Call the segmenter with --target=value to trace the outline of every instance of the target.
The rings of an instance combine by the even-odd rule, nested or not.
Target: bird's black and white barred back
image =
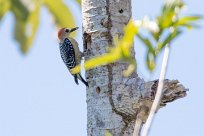
[[[76,66],[75,53],[73,45],[69,39],[67,38],[65,38],[63,42],[63,43],[60,44],[60,51],[61,57],[63,61],[69,70],[75,67]]]

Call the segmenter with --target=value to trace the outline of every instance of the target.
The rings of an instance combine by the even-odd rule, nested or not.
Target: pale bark
[[[125,62],[117,62],[92,69],[86,72],[86,77],[89,84],[89,88],[87,88],[87,136],[104,136],[107,130],[114,136],[132,136],[136,118],[140,123],[140,127],[145,122],[155,94],[158,80],[147,82],[138,77],[137,72],[128,77],[124,77],[122,73],[129,65]],[[123,36],[123,27],[127,24],[131,17],[131,0],[82,0],[83,31],[84,48],[87,52],[86,59],[106,53],[108,47],[113,46],[113,37],[116,35]],[[176,81],[164,80],[164,94],[162,98],[161,106],[164,106],[166,103],[185,96],[186,94],[186,89]],[[132,55],[134,58],[134,51]]]

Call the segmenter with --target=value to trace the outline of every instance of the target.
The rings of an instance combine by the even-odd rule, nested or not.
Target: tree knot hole
[[[124,12],[123,9],[120,9],[119,12],[120,13],[122,14]]]
[[[98,94],[102,91],[101,90],[99,86],[97,86],[96,91]]]

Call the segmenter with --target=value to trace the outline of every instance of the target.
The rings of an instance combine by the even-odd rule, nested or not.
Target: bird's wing
[[[73,45],[69,39],[67,38],[65,38],[63,43],[61,44],[60,49],[61,56],[65,64],[68,68],[68,69],[72,69],[73,68],[76,66],[75,54]]]
[[[79,49],[79,48],[78,44],[76,40],[70,37],[69,38],[69,39],[73,45],[75,52],[76,65],[80,64],[81,62],[82,53],[81,52]]]

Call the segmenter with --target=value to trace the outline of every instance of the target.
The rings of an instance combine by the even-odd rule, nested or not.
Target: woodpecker
[[[74,31],[78,29],[78,27],[74,28],[70,28],[72,29],[67,28],[63,28],[59,29],[58,33],[59,45],[60,52],[61,56],[62,59],[69,71],[75,67],[75,66],[80,64],[81,63],[81,59],[84,53],[80,52],[77,41],[69,36]],[[78,79],[81,80],[88,88],[88,83],[84,80],[80,73],[76,73],[78,74],[72,74],[74,77],[75,82],[78,86]]]

